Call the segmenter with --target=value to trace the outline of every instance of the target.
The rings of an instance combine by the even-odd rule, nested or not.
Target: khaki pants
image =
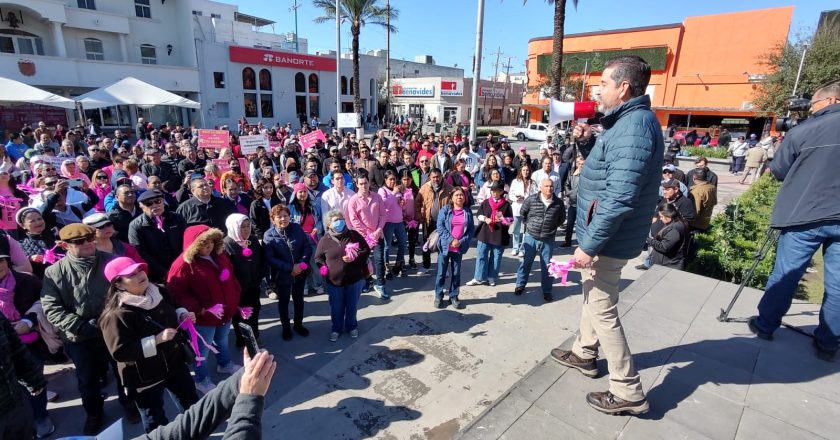
[[[607,360],[610,379],[609,391],[621,399],[632,401],[638,401],[645,398],[638,373],[635,369],[631,353],[618,316],[617,306],[619,291],[620,272],[627,260],[599,256],[595,259],[591,270],[582,269],[583,289],[583,303],[579,333],[572,350],[575,355],[583,359],[597,359],[599,347]]]

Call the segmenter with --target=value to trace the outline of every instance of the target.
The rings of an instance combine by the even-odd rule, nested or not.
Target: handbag
[[[432,253],[437,253],[440,251],[439,247],[440,235],[438,231],[439,230],[435,230],[430,233],[425,242],[423,246],[423,250]]]
[[[179,327],[177,329],[177,333],[173,340],[175,340],[184,357],[184,361],[189,365],[195,364],[197,355],[189,342],[190,338],[183,329]],[[144,315],[144,319],[148,322],[151,323],[165,331],[166,327],[157,322],[147,315]]]

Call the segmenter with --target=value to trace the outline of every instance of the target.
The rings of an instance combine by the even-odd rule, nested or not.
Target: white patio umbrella
[[[134,105],[145,108],[161,105],[176,106],[197,109],[201,108],[199,103],[177,95],[132,77],[127,77],[115,83],[76,97],[76,101],[80,102],[85,109],[92,109],[122,105]]]
[[[0,77],[0,103],[28,103],[72,109],[75,109],[75,101],[37,88],[12,79]]]

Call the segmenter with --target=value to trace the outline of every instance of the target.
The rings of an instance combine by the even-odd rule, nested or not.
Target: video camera
[[[792,116],[780,117],[776,118],[775,127],[776,131],[786,132],[790,130],[800,122],[803,120],[807,119],[807,113],[810,109],[811,105],[810,100],[810,96],[795,96],[788,99],[788,111],[791,113],[805,113],[806,116],[802,118]]]

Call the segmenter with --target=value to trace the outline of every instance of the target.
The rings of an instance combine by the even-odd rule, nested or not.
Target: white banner
[[[337,120],[337,128],[355,128],[359,126],[359,116],[355,113],[339,113]]]
[[[241,152],[245,155],[252,154],[256,153],[258,147],[264,147],[268,151],[269,144],[268,137],[264,135],[247,135],[239,137]]]
[[[507,91],[503,88],[479,87],[479,97],[504,98]]]
[[[435,86],[430,84],[410,85],[395,84],[392,88],[392,96],[413,97],[434,97],[435,93]]]

